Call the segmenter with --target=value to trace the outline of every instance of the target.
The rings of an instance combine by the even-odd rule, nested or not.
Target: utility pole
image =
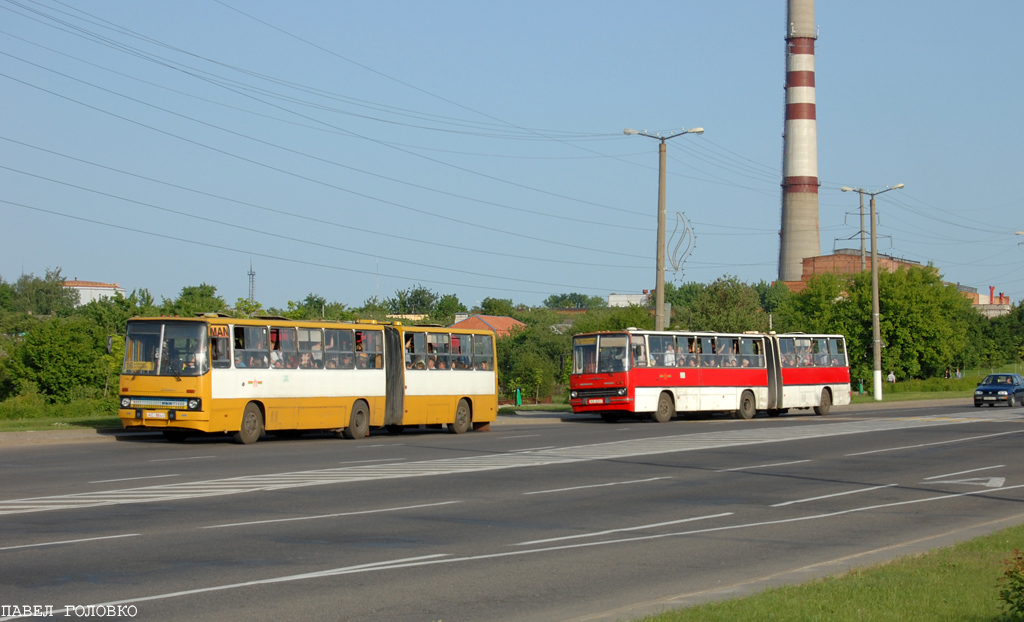
[[[703,134],[703,128],[693,128],[676,132],[664,137],[659,134],[651,134],[626,128],[623,134],[646,136],[660,141],[659,152],[659,181],[658,204],[657,237],[656,266],[655,308],[655,330],[660,331],[665,330],[665,303],[664,299],[665,279],[665,245],[666,211],[665,201],[666,197],[666,141],[672,138],[689,133]]]

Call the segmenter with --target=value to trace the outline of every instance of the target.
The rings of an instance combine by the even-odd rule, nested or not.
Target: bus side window
[[[795,349],[794,338],[783,338],[779,340],[779,349],[783,367],[789,368],[798,366]]]
[[[645,344],[645,338],[641,335],[632,335],[631,339],[633,367],[644,367],[648,366],[648,361]]]
[[[829,351],[831,358],[831,365],[834,367],[844,367],[847,365],[843,340],[838,338],[829,338]]]
[[[210,349],[213,368],[229,368],[231,364],[230,350],[229,346],[230,342],[227,337],[215,337],[210,339]]]
[[[475,368],[481,371],[494,371],[494,354],[493,339],[491,335],[479,335],[474,335],[473,343]]]
[[[702,367],[716,367],[717,365],[714,337],[702,337],[700,340],[700,359]]]
[[[825,338],[814,338],[812,348],[814,359],[814,364],[817,366],[829,366],[830,362],[828,347],[828,340]]]

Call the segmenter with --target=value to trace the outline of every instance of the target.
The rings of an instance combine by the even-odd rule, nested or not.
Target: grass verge
[[[951,399],[961,398],[966,400],[972,398],[973,394],[973,387],[971,390],[953,391],[926,391],[894,393],[887,393],[883,391],[883,402],[917,401],[922,400]],[[862,395],[855,392],[852,397],[852,404],[869,403],[876,403],[872,395],[869,391]]]
[[[1000,579],[1015,548],[1024,548],[1024,526],[1017,526],[947,548],[916,556],[907,556],[885,564],[870,567],[800,585],[771,589],[751,597],[701,605],[644,618],[644,622],[806,621],[851,622],[895,621],[904,622],[966,621],[985,621],[1010,620],[1002,615],[1002,602],[999,597]]]
[[[67,418],[63,417],[44,417],[25,419],[0,419],[0,432],[25,431],[36,431],[66,429],[100,429],[122,428],[119,417],[93,416]]]

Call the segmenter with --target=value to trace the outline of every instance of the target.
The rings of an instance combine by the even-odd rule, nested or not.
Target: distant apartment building
[[[79,281],[77,277],[73,280],[65,280],[64,287],[76,290],[79,294],[79,305],[83,305],[106,298],[113,298],[118,294],[125,295],[125,289],[120,287],[118,283],[106,283],[90,281]]]
[[[608,295],[608,307],[620,307],[639,306],[646,307],[651,304],[649,292],[645,290],[642,294],[619,294],[613,293]]]

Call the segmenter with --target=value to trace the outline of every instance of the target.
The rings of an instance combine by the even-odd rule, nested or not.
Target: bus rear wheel
[[[823,389],[821,395],[819,406],[814,407],[814,412],[820,416],[825,416],[829,414],[831,406],[831,396],[827,389]]]
[[[352,440],[362,438],[368,436],[369,426],[369,417],[367,404],[359,400],[353,407],[348,426],[341,431],[344,438]]]
[[[664,423],[670,421],[675,414],[675,408],[671,394],[665,392],[660,395],[657,410],[653,413],[652,417],[655,422]]]
[[[256,404],[250,403],[245,408],[239,430],[233,433],[232,437],[234,441],[239,444],[251,444],[256,442],[262,434],[263,430],[263,418],[261,410]]]
[[[472,423],[471,411],[468,402],[464,399],[460,399],[455,414],[454,422],[447,425],[449,431],[458,434],[466,433],[470,428]]]
[[[749,390],[742,393],[739,406],[737,413],[738,418],[746,420],[752,419],[756,414],[756,403],[753,395]]]

